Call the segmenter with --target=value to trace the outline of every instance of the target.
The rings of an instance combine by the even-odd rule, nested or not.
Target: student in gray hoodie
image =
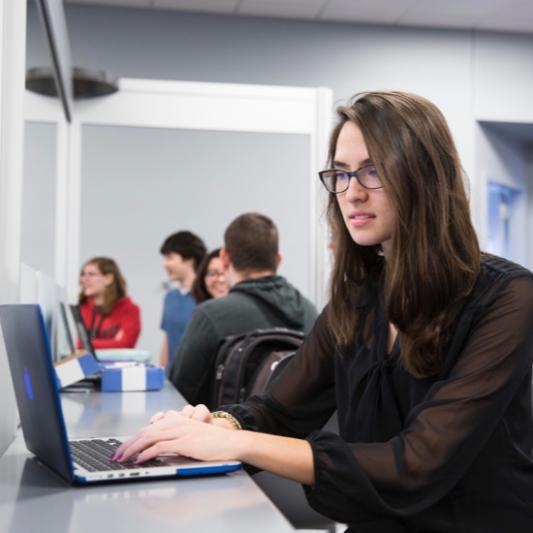
[[[221,343],[227,336],[245,333],[258,328],[284,327],[309,333],[317,317],[317,312],[313,304],[283,277],[275,274],[281,259],[278,249],[278,234],[276,226],[270,218],[257,213],[247,213],[236,218],[227,228],[224,235],[224,246],[220,253],[230,288],[229,294],[225,297],[204,302],[195,309],[185,331],[170,373],[171,382],[192,405],[203,403],[209,405],[211,385],[213,381],[216,354]]]

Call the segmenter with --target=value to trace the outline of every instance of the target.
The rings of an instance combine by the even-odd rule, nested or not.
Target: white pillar
[[[13,2],[9,0],[0,0],[1,11],[0,22],[0,191],[0,301],[4,303],[17,301],[20,255],[21,214],[23,160],[23,114],[25,66],[26,2]]]
[[[23,158],[23,105],[25,69],[26,15],[26,1],[0,0],[0,304],[17,302],[18,295],[21,229],[21,209]],[[1,455],[12,440],[15,432],[16,410],[3,339],[0,338],[0,452]]]

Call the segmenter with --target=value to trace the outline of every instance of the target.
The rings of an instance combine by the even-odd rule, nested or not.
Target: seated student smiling
[[[207,254],[198,267],[198,271],[191,290],[192,295],[197,304],[211,299],[224,297],[228,292],[229,288],[220,256],[220,248],[217,248]]]
[[[117,264],[113,259],[106,257],[94,257],[85,263],[80,274],[80,280],[79,309],[92,343],[95,349],[122,348],[134,348],[141,330],[140,308],[126,295],[126,281]],[[80,339],[77,346],[81,348]]]
[[[296,355],[263,395],[211,414],[203,404],[158,414],[115,453],[120,462],[134,456],[139,463],[168,451],[203,460],[236,459],[302,483],[308,500],[317,511],[349,526],[348,532],[495,532],[531,533],[533,529],[533,428],[531,402],[531,369],[533,361],[533,275],[526,268],[481,252],[471,221],[460,162],[446,120],[434,104],[417,95],[399,92],[372,92],[356,95],[347,106],[340,107],[329,150],[329,169],[320,172],[320,179],[329,193],[328,213],[336,235],[330,301]],[[340,436],[319,429],[337,409]]]

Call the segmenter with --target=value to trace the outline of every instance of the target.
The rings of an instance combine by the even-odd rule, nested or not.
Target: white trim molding
[[[323,210],[323,199],[316,173],[325,161],[332,114],[332,91],[326,88],[307,88],[152,80],[120,79],[118,93],[102,98],[75,102],[73,117],[64,142],[58,136],[58,145],[68,144],[67,156],[68,182],[58,181],[58,211],[56,223],[66,228],[57,230],[56,269],[56,282],[66,285],[69,297],[75,297],[79,272],[81,183],[82,129],[86,125],[252,132],[308,135],[310,139],[310,169],[309,182],[311,201],[309,228],[311,243],[308,260],[311,267],[309,293],[320,308],[325,302],[326,252],[326,235],[320,215]],[[53,112],[41,98],[27,94],[26,120],[52,120]],[[63,168],[63,163],[58,161],[58,168]],[[58,147],[58,158],[63,149]]]

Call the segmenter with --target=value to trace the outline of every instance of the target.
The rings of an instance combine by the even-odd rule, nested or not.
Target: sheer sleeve
[[[222,408],[237,417],[245,429],[301,438],[308,436],[310,432],[323,426],[335,411],[334,358],[335,345],[327,327],[324,313],[321,314],[312,330],[293,358],[269,387],[264,396],[250,398],[247,402],[238,405],[224,406]]]
[[[530,376],[533,359],[533,280],[530,276],[513,279],[488,307],[472,329],[456,362],[446,379],[435,381],[423,401],[410,412],[401,432],[389,441],[380,443],[347,443],[336,435],[319,431],[312,433],[308,438],[313,450],[316,483],[313,488],[306,488],[308,499],[315,509],[342,522],[354,523],[371,513],[399,517],[412,515],[430,507],[451,491],[482,451],[505,414],[518,390]],[[502,460],[494,456],[493,463]]]

